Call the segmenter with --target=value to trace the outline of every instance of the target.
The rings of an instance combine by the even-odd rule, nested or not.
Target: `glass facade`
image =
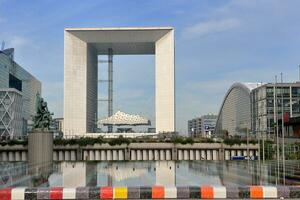
[[[276,122],[276,118],[281,120],[282,116],[282,108],[284,113],[288,113],[290,117],[295,117],[300,116],[300,83],[286,83],[280,84],[279,82],[276,86],[276,95],[277,99],[274,106],[275,93],[274,95],[275,88],[275,84],[266,84],[253,90],[251,93],[252,110],[251,111],[252,130],[253,132],[265,134],[266,137],[272,137],[274,134],[274,126]],[[274,111],[276,111],[277,115],[274,115]],[[287,135],[291,134],[288,130]]]
[[[230,137],[245,137],[247,132],[251,127],[251,114],[250,91],[258,84],[252,84],[234,83],[228,91],[225,97],[222,105],[220,110],[216,126],[216,134],[221,137],[227,136]]]
[[[38,80],[13,60],[12,61],[12,57],[6,54],[2,51],[0,51],[0,89],[8,89],[12,88],[16,89],[21,92],[22,97],[21,98],[22,114],[23,124],[22,133],[19,131],[15,131],[13,135],[15,136],[19,136],[23,135],[27,132],[27,128],[31,127],[27,125],[31,122],[32,117],[35,113],[36,98],[36,94],[39,93],[41,94],[41,82]],[[20,130],[19,128],[14,130]]]

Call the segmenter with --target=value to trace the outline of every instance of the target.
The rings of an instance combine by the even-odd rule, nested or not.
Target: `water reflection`
[[[53,171],[49,177],[38,176],[32,177],[27,174],[27,164],[19,162],[1,163],[1,172],[0,187],[9,186],[48,186],[52,187],[57,186],[69,187],[90,186],[144,186],[161,185],[165,186],[210,185],[222,185],[226,186],[249,185],[269,185],[282,184],[284,179],[278,179],[276,175],[276,161],[269,161],[259,166],[257,162],[231,161],[185,161],[181,162],[167,161],[152,161],[146,162],[63,162],[55,163],[53,167]],[[285,181],[287,185],[299,185],[300,181],[300,165],[299,161],[286,161],[286,172]]]

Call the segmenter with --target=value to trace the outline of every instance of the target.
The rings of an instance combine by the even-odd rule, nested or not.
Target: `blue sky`
[[[300,1],[296,0],[281,1],[277,0],[215,0],[153,0],[143,1],[139,0],[79,1],[57,1],[51,0],[37,1],[26,1],[0,0],[0,40],[6,41],[6,47],[15,47],[15,60],[42,81],[43,87],[43,95],[49,103],[50,110],[58,117],[63,116],[63,30],[67,27],[161,26],[171,26],[175,27],[176,53],[176,101],[177,129],[185,133],[188,119],[207,113],[217,113],[220,105],[227,89],[236,81],[247,82],[272,82],[275,74],[283,72],[285,81],[295,81],[298,77],[298,66],[300,62]],[[154,56],[115,56],[114,72],[115,80],[115,110],[120,109],[126,112],[141,114],[154,120]],[[99,96],[105,96],[106,92],[104,87],[99,87]],[[102,117],[106,111],[103,105],[100,110]],[[99,67],[105,74],[105,66]]]

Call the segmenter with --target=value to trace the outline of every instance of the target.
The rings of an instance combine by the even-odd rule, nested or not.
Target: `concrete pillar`
[[[64,159],[64,155],[62,150],[60,150],[59,153],[59,161],[63,161]]]
[[[121,150],[118,150],[118,160],[120,161],[124,161],[125,160],[124,157],[124,152],[121,148]]]
[[[32,175],[32,174],[41,173],[49,173],[49,172],[53,167],[53,133],[49,132],[33,132],[29,134],[28,135],[28,146],[27,144],[28,150],[28,173]]]
[[[9,151],[8,153],[9,161],[15,161],[14,152],[13,151]]]
[[[231,150],[231,157],[236,156],[236,150]]]
[[[189,150],[189,160],[195,160],[194,155],[194,150]]]
[[[165,160],[165,150],[161,149],[160,152],[160,160]]]
[[[184,152],[184,158],[182,159],[186,160],[189,160],[189,151],[187,150],[183,150]]]
[[[112,150],[113,154],[113,160],[118,160],[118,150]]]
[[[166,160],[171,160],[171,150],[167,149],[169,150],[166,150]]]
[[[249,150],[250,157],[251,156],[255,155],[254,154],[254,150]]]
[[[83,160],[89,160],[88,150],[83,150]]]
[[[101,150],[101,161],[106,161],[107,159],[106,154],[106,150]]]
[[[101,157],[100,154],[100,150],[94,150],[95,158],[96,161],[99,161]]]
[[[201,150],[201,160],[207,160],[206,153],[206,151],[205,150]]]
[[[141,150],[137,150],[137,160],[142,160],[142,154]]]
[[[143,160],[148,160],[148,150],[142,150],[143,154]]]
[[[15,154],[15,161],[21,161],[21,152],[20,151],[16,151]]]
[[[154,150],[154,160],[159,160],[159,150]]]
[[[183,153],[181,149],[177,149],[177,159],[179,160],[183,160]]]
[[[94,161],[95,159],[94,150],[89,150],[89,160]]]
[[[27,152],[26,151],[22,151],[21,156],[22,161],[27,161]]]
[[[148,150],[149,152],[149,160],[154,160],[154,157],[153,150]]]
[[[71,160],[70,159],[70,151],[69,152],[68,150],[64,151],[65,156],[64,154],[65,158],[64,160],[67,161]]]
[[[108,161],[112,160],[112,151],[108,149],[107,151],[106,149],[107,159]]]
[[[3,151],[2,154],[2,161],[8,161],[8,156],[6,151]]]
[[[195,153],[195,158],[196,160],[200,160],[200,150],[196,150]]]
[[[224,150],[225,152],[225,160],[230,160],[230,154],[229,150]]]
[[[76,151],[75,150],[71,150],[71,161],[76,161]]]
[[[217,152],[218,151],[214,149],[213,151],[212,149],[212,160],[218,160]]]
[[[131,150],[131,159],[129,160],[136,160],[136,151],[135,150]]]
[[[241,150],[237,150],[237,156],[242,156],[242,151]]]
[[[207,159],[208,160],[212,160],[212,154],[210,149],[208,149],[207,151],[206,149]]]

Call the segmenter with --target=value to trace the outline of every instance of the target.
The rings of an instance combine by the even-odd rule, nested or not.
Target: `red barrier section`
[[[212,199],[214,198],[213,191],[213,187],[209,186],[201,186],[200,191],[201,189],[201,198],[204,199]]]
[[[3,188],[5,189],[0,189],[0,199],[3,200],[11,200],[11,190],[13,189],[9,188]]]
[[[164,187],[160,186],[153,186],[152,189],[152,199],[161,199],[165,198],[165,194]]]
[[[250,189],[250,198],[256,199],[260,199],[263,198],[263,188],[260,186],[251,186]]]
[[[61,187],[54,187],[50,189],[50,193],[49,196],[50,200],[62,200],[63,198],[63,188]]]
[[[113,199],[113,188],[111,187],[101,187],[100,190],[100,199]]]

